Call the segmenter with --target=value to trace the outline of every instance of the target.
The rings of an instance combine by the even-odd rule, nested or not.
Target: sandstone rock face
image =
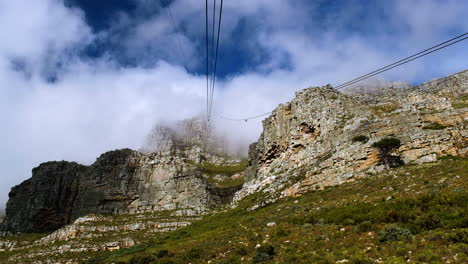
[[[6,217],[1,227],[3,231],[28,233],[35,232],[49,232],[71,223],[78,218],[90,214],[132,214],[168,210],[177,210],[178,215],[199,215],[231,198],[237,189],[221,190],[209,184],[198,164],[208,161],[214,163],[227,162],[225,158],[207,150],[207,144],[203,142],[206,131],[199,120],[186,120],[182,125],[189,130],[184,132],[185,137],[170,134],[171,129],[165,129],[158,141],[154,141],[159,151],[147,154],[127,149],[112,151],[103,154],[90,167],[71,162],[47,162],[34,169],[31,178],[11,190],[6,211]]]
[[[378,150],[370,146],[375,142],[388,137],[398,138],[403,144],[394,153],[400,155],[405,163],[418,163],[431,162],[444,155],[459,155],[466,156],[468,152],[468,70],[443,79],[430,82],[414,88],[394,87],[370,93],[362,90],[343,93],[337,91],[330,86],[309,88],[297,93],[295,98],[290,102],[277,107],[268,118],[263,121],[263,132],[258,142],[251,145],[249,153],[249,166],[246,171],[246,182],[242,190],[236,194],[235,200],[239,200],[250,194],[261,190],[273,196],[295,196],[309,190],[338,184],[381,171],[385,168],[379,161]],[[368,138],[368,142],[352,142],[355,136],[364,136]]]

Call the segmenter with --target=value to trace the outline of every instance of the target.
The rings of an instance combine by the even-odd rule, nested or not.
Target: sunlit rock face
[[[239,200],[252,193],[262,191],[273,196],[293,196],[309,190],[342,183],[377,173],[385,168],[379,160],[378,149],[371,147],[373,143],[385,138],[398,138],[401,142],[400,147],[393,152],[406,164],[432,162],[445,155],[466,156],[468,152],[468,101],[468,70],[457,74],[413,88],[406,85],[400,85],[377,90],[367,91],[361,87],[350,89],[345,93],[339,92],[330,86],[309,88],[297,93],[295,98],[290,102],[277,107],[268,118],[263,121],[263,132],[257,143],[251,145],[245,183],[243,189],[236,194],[235,200]],[[364,142],[352,141],[357,136],[364,136],[368,139]]]
[[[128,149],[111,151],[101,155],[92,165],[88,166],[66,161],[44,163],[32,170],[32,177],[11,190],[6,211],[6,217],[2,227],[2,231],[17,232],[45,232],[52,231],[72,222],[78,218],[90,214],[121,214],[149,212],[167,210],[176,210],[178,215],[195,215],[204,214],[210,209],[230,200],[237,189],[221,192],[207,182],[206,177],[197,165],[207,161],[213,164],[229,162],[229,158],[221,152],[222,146],[211,137],[205,123],[197,118],[178,122],[174,127],[157,127],[154,134],[157,138],[151,142],[154,151],[145,153]]]

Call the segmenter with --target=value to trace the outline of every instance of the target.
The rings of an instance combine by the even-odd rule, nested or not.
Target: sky
[[[90,165],[102,152],[120,148],[140,148],[147,134],[155,124],[193,117],[206,112],[205,38],[205,1],[185,0],[121,0],[117,1],[93,0],[0,0],[0,150],[0,205],[5,204],[10,188],[31,177],[31,169],[48,160],[68,160]],[[243,118],[271,111],[279,104],[291,100],[295,92],[310,86],[337,85],[468,31],[468,2],[463,0],[402,0],[384,1],[362,0],[255,0],[225,1],[224,6],[216,87],[214,99],[213,125],[234,144],[245,144],[256,141],[261,132],[261,118],[247,122],[226,121],[219,117]],[[466,41],[381,75],[380,79],[415,84],[461,71],[467,68],[468,45]],[[169,6],[174,17],[176,29],[172,26],[168,14]]]

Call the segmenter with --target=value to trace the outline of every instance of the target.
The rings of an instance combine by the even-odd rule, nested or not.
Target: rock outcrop
[[[152,213],[108,215],[89,215],[79,218],[72,223],[49,234],[24,234],[0,237],[0,255],[4,252],[8,252],[8,261],[3,263],[34,263],[38,264],[55,263],[83,263],[83,260],[104,251],[113,251],[130,247],[149,240],[154,237],[156,233],[167,232],[175,230],[189,225],[201,217],[195,216],[178,216],[176,211],[162,211]]]
[[[205,163],[218,164],[229,162],[224,155],[219,155],[212,151],[206,151],[208,145],[204,143],[204,135],[208,133],[201,120],[185,120],[180,126],[186,128],[185,133],[171,134],[174,130],[161,128],[162,133],[159,141],[155,141],[158,151],[150,153],[144,153],[127,149],[112,151],[103,154],[90,167],[71,162],[47,162],[32,170],[32,177],[11,190],[6,210],[6,217],[1,230],[16,233],[49,232],[71,223],[78,218],[90,214],[131,214],[169,210],[176,210],[178,215],[197,215],[202,214],[215,207],[229,201],[240,187],[223,189],[210,184],[200,165]]]
[[[294,196],[310,190],[338,184],[381,171],[386,167],[380,162],[379,151],[371,145],[384,138],[397,138],[402,142],[393,155],[399,156],[404,163],[417,163],[432,162],[445,155],[466,156],[468,152],[468,70],[443,79],[429,82],[414,88],[394,87],[370,93],[361,90],[342,93],[330,86],[309,88],[297,93],[295,98],[290,102],[277,107],[268,118],[263,121],[263,132],[258,142],[251,145],[249,153],[249,165],[246,172],[246,182],[242,190],[236,194],[236,201],[259,190],[273,196]]]

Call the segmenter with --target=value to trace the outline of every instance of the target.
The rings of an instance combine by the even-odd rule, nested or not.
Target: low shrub
[[[422,129],[427,130],[442,130],[446,128],[447,127],[441,124],[436,122],[432,122],[430,125],[424,126],[423,125]]]
[[[351,258],[349,263],[356,264],[371,264],[376,263],[372,260],[364,257],[355,257]]]
[[[283,237],[287,236],[289,232],[288,233],[285,229],[281,228],[278,228],[276,232],[276,236],[279,237]]]
[[[166,257],[170,255],[170,252],[167,250],[160,250],[154,255],[158,258],[162,258]]]
[[[379,233],[378,236],[380,242],[387,242],[396,241],[409,238],[412,236],[410,230],[396,226],[388,226],[384,228],[384,230]]]
[[[252,260],[253,263],[262,263],[271,260],[275,254],[275,251],[273,246],[271,245],[263,245],[256,249],[256,250]]]
[[[238,247],[240,248],[236,248],[235,253],[237,255],[242,256],[246,256],[248,253],[247,249],[244,247]]]
[[[175,231],[177,232],[173,233],[172,238],[174,240],[178,240],[191,237],[191,234],[184,230],[179,230],[181,231]]]
[[[130,259],[131,260],[127,263],[130,264],[148,264],[152,263],[155,259],[153,256],[146,254],[144,255],[142,255],[136,256]]]
[[[169,259],[161,259],[163,260],[158,260],[155,262],[152,263],[154,264],[175,264],[175,262],[173,260]]]
[[[203,250],[198,248],[192,248],[185,253],[184,258],[186,260],[193,260],[200,259],[203,253]]]
[[[359,142],[364,143],[368,142],[369,138],[366,136],[362,135],[358,135],[358,136],[353,137],[352,141],[355,142]]]
[[[360,223],[359,223],[357,227],[357,230],[360,232],[367,232],[371,230],[373,225],[372,222],[368,221],[364,221]]]
[[[403,165],[403,162],[399,156],[391,155],[391,152],[398,148],[401,144],[400,140],[396,138],[385,138],[381,140],[372,144],[371,146],[375,148],[379,149],[380,154],[379,155],[380,161],[386,165],[390,168],[394,168]]]
[[[372,147],[380,149],[382,151],[387,153],[397,148],[401,145],[401,141],[399,139],[395,138],[385,138],[381,140],[372,144]]]
[[[468,244],[468,228],[463,228],[459,229],[456,229],[452,232],[447,235],[447,239],[452,242],[457,243],[464,243]]]
[[[440,257],[431,250],[427,249],[424,249],[418,253],[416,257],[420,262],[429,263],[434,263],[440,261]]]

